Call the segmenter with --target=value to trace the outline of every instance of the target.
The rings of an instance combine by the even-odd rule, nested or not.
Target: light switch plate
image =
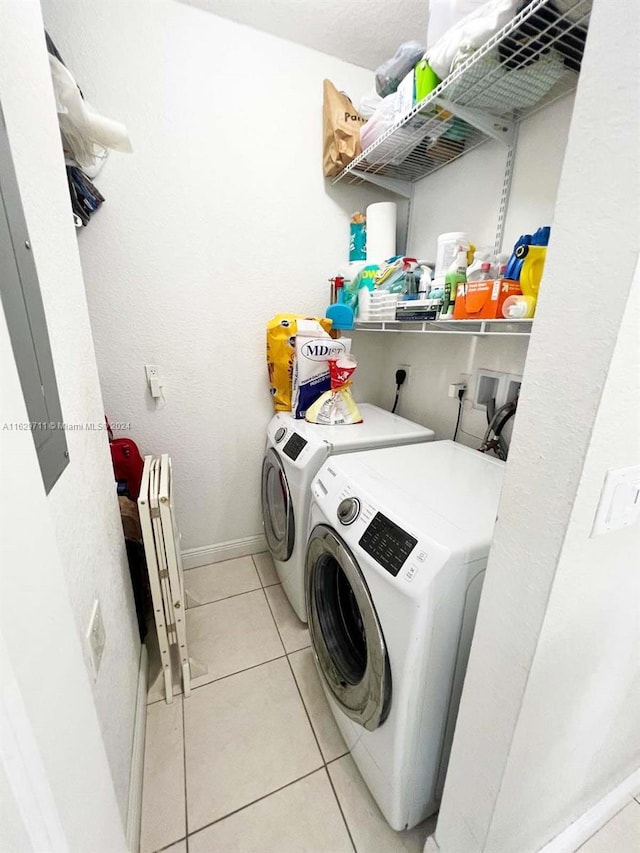
[[[640,465],[617,469],[609,470],[606,475],[591,534],[591,537],[629,526],[636,522],[640,517]]]

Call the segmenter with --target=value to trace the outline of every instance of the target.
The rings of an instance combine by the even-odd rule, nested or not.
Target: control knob
[[[281,442],[284,438],[286,434],[286,428],[284,427],[279,427],[276,431],[274,437],[276,443],[277,443]]]
[[[337,512],[338,519],[341,524],[346,526],[352,524],[357,518],[360,512],[360,502],[357,498],[351,497],[341,501],[338,507]]]

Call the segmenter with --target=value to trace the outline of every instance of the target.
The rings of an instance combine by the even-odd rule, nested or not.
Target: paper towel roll
[[[390,202],[382,202],[369,205],[366,210],[367,262],[379,264],[396,254],[396,236],[397,204]]]

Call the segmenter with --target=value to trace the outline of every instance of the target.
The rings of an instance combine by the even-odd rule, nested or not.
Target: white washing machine
[[[311,482],[325,460],[330,456],[364,450],[433,441],[433,431],[370,404],[357,404],[363,419],[361,424],[332,426],[312,424],[293,418],[290,413],[277,413],[268,426],[266,447],[262,468],[262,509],[265,537],[283,588],[298,617],[307,622],[304,585],[304,570]]]
[[[503,478],[504,463],[448,440],[432,443],[355,453],[327,461],[313,481],[305,575],[309,626],[316,662],[329,704],[358,768],[389,824],[396,830],[408,829],[438,810]]]

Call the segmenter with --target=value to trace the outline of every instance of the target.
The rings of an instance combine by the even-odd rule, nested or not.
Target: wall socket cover
[[[409,386],[412,372],[412,366],[408,364],[397,364],[394,373],[394,382],[395,380],[395,371],[402,369],[406,371],[406,377],[404,382],[404,386]]]
[[[97,678],[106,642],[106,634],[99,600],[95,599],[86,634],[86,639],[89,656],[89,660],[93,674],[94,680]]]
[[[609,469],[606,474],[591,534],[592,537],[606,533],[632,525],[640,519],[640,465],[617,469]]]

